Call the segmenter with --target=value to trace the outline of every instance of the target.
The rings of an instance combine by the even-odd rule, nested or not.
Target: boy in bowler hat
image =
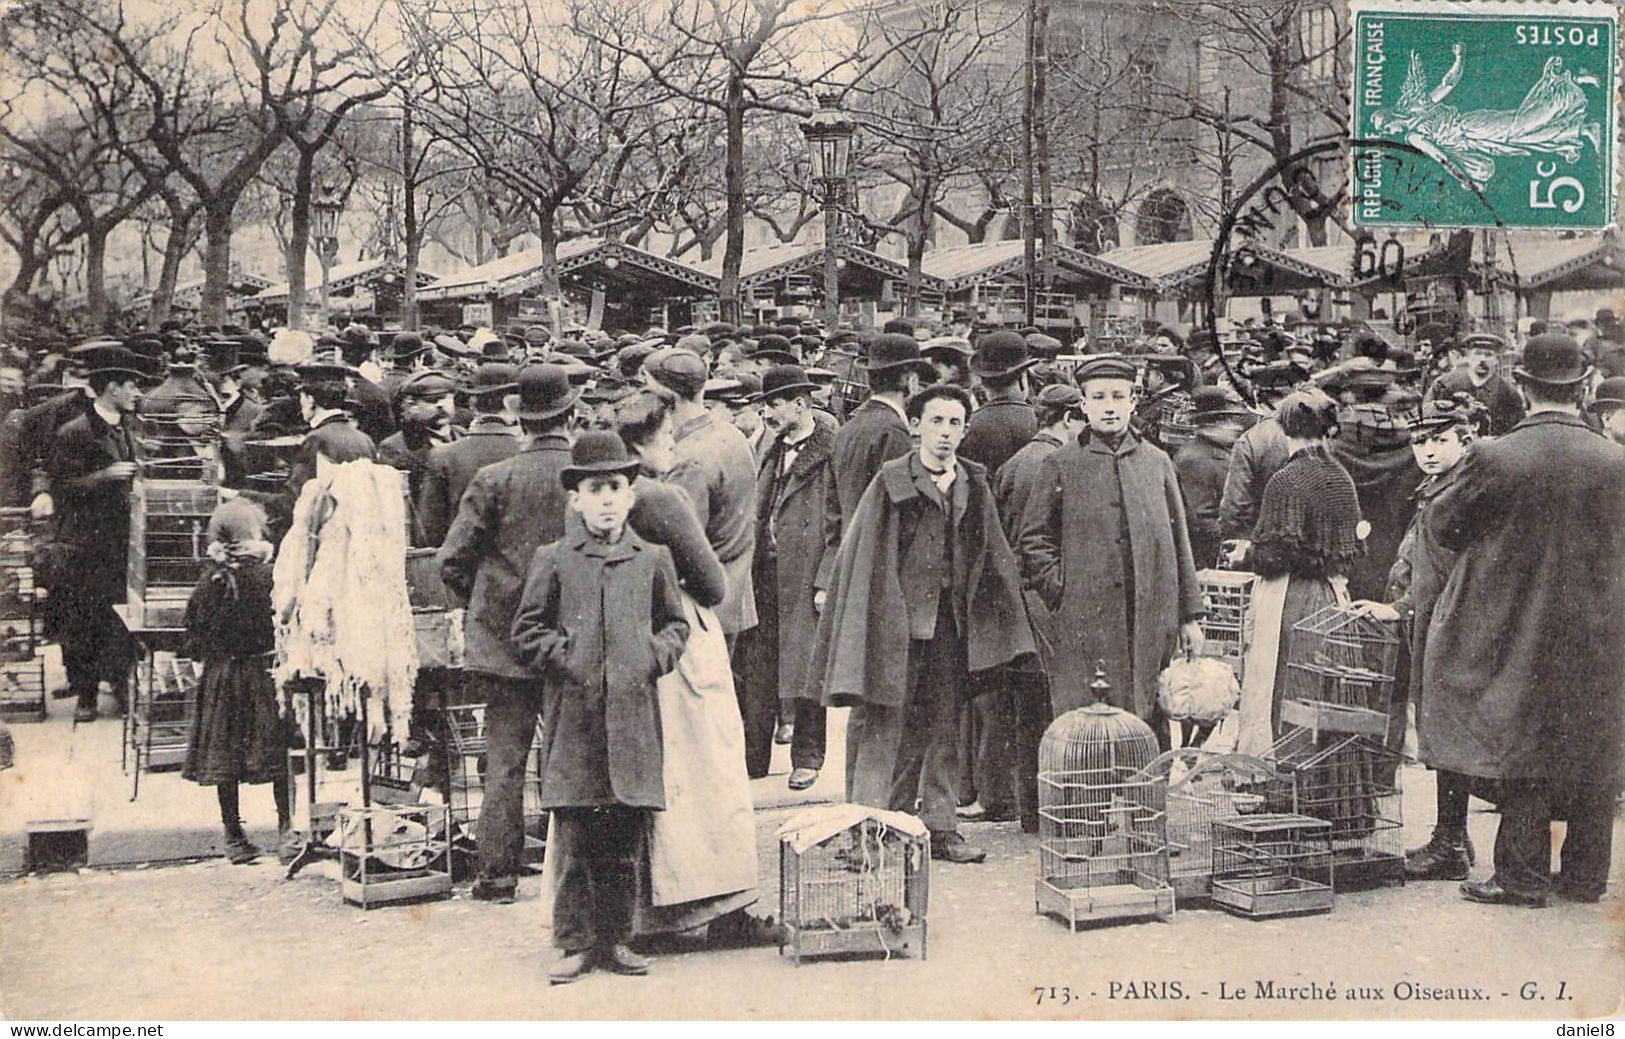
[[[597,965],[628,976],[647,974],[649,963],[629,949],[638,897],[638,874],[649,813],[665,808],[662,744],[656,681],[678,663],[689,635],[675,568],[668,548],[643,541],[626,523],[636,497],[630,484],[641,463],[612,431],[589,431],[578,439],[560,478],[570,508],[581,516],[582,528],[534,551],[510,633],[517,657],[541,678],[544,741],[540,753],[541,807],[554,813],[553,855],[563,848],[553,902],[553,940],[563,953],[548,975],[553,985],[573,982]]]

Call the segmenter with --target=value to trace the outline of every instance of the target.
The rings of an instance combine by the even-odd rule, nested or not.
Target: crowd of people
[[[771,922],[751,913],[757,878],[749,780],[768,776],[775,743],[789,745],[789,789],[811,788],[826,763],[829,709],[846,706],[846,799],[921,817],[934,859],[972,865],[986,856],[959,831],[967,819],[1038,826],[1037,743],[1053,718],[1100,695],[1149,724],[1163,748],[1211,739],[1213,723],[1170,714],[1157,681],[1171,661],[1204,655],[1202,568],[1254,571],[1255,629],[1229,734],[1239,751],[1260,754],[1279,736],[1286,638],[1299,619],[1338,603],[1406,633],[1386,743],[1401,748],[1413,715],[1421,760],[1437,772],[1434,836],[1406,856],[1409,877],[1458,880],[1473,901],[1527,905],[1603,894],[1625,741],[1625,336],[1606,310],[1581,323],[1547,322],[1517,338],[1424,325],[1402,347],[1367,329],[1244,328],[1223,337],[1162,327],[1111,353],[1040,332],[897,320],[863,333],[792,320],[614,334],[594,329],[379,333],[358,325],[316,337],[311,357],[284,364],[258,333],[177,326],[112,340],[13,347],[27,380],[1,428],[5,503],[52,523],[41,575],[78,722],[95,721],[99,694],[120,690],[134,650],[112,607],[123,598],[131,484],[142,468],[141,394],[162,375],[204,388],[220,407],[226,498],[208,529],[210,563],[187,616],[206,675],[186,775],[216,788],[233,861],[256,857],[238,822],[237,783],[274,782],[279,818],[288,826],[287,770],[280,766],[267,568],[313,472],[362,458],[400,470],[411,545],[434,550],[446,591],[465,619],[462,702],[485,704],[488,747],[475,898],[511,903],[520,873],[526,761],[541,725],[540,799],[547,810],[557,984],[596,968],[643,974],[633,937],[707,927],[720,942],[770,939]],[[1492,875],[1472,882],[1466,805],[1473,794],[1500,805]],[[1548,872],[1551,818],[1569,821],[1560,874]]]

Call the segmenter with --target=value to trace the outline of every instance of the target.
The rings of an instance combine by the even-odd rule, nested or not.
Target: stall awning
[[[230,284],[240,291],[229,293],[234,303],[245,298],[256,298],[256,294],[273,284],[270,279],[254,273],[241,272],[231,275]],[[201,277],[176,284],[172,294],[171,305],[196,310],[200,305],[205,281]],[[131,300],[124,308],[126,312],[145,309],[151,304],[152,293],[144,292]]]
[[[1518,291],[1557,292],[1625,288],[1625,248],[1614,234],[1566,239],[1536,238],[1518,235],[1510,239],[1504,264],[1515,272]]]
[[[620,242],[589,237],[566,240],[557,246],[556,255],[561,283],[568,287],[605,285],[634,296],[702,296],[716,293],[716,281],[710,275],[681,261],[666,258]],[[419,294],[421,300],[440,300],[502,298],[517,296],[543,283],[542,250],[538,246],[448,276]]]
[[[375,258],[337,264],[330,269],[328,281],[330,293],[341,293],[359,286],[394,278],[404,277],[405,267],[400,261],[381,258]],[[285,302],[290,294],[287,282],[268,287],[252,298],[262,303]],[[420,268],[416,274],[420,288],[438,280],[438,276]],[[307,296],[319,290],[320,284],[319,269],[312,280],[307,268]]]
[[[922,262],[923,272],[942,283],[945,292],[956,293],[1002,278],[1022,273],[1024,266],[1024,244],[1020,239],[967,245],[934,250],[926,254]],[[1056,244],[1055,249],[1056,270],[1062,281],[1102,292],[1115,284],[1137,289],[1148,289],[1153,286],[1150,279],[1114,262],[1108,257],[1093,255],[1063,244]]]
[[[742,258],[739,289],[747,291],[796,275],[812,274],[822,269],[824,250],[822,242],[777,245],[747,250]],[[907,281],[908,265],[852,243],[841,242],[835,246],[837,259],[846,261],[841,276],[843,282],[861,280],[875,282],[887,280]],[[723,257],[718,253],[702,264],[702,270],[720,280]],[[928,291],[942,291],[937,279],[925,275],[921,286]]]

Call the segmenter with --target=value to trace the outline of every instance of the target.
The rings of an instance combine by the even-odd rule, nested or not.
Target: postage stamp
[[[1418,226],[1422,216],[1434,227],[1486,227],[1486,201],[1507,228],[1603,229],[1616,219],[1619,7],[1611,3],[1524,0],[1355,0],[1350,4],[1353,40],[1351,137],[1405,142],[1420,153],[1396,178],[1394,165],[1355,148],[1349,160],[1353,224],[1368,227]]]

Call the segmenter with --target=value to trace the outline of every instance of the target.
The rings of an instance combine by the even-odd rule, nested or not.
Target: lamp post
[[[314,245],[321,267],[320,300],[320,326],[323,330],[328,326],[330,310],[330,272],[338,252],[338,222],[343,206],[331,187],[324,187],[321,196],[312,202],[312,234]]]
[[[814,182],[819,192],[823,211],[825,243],[823,259],[824,297],[827,329],[833,331],[839,322],[839,297],[836,240],[840,206],[845,196],[851,158],[851,147],[856,127],[849,114],[840,107],[840,94],[831,92],[818,95],[819,108],[801,127],[809,148]]]

